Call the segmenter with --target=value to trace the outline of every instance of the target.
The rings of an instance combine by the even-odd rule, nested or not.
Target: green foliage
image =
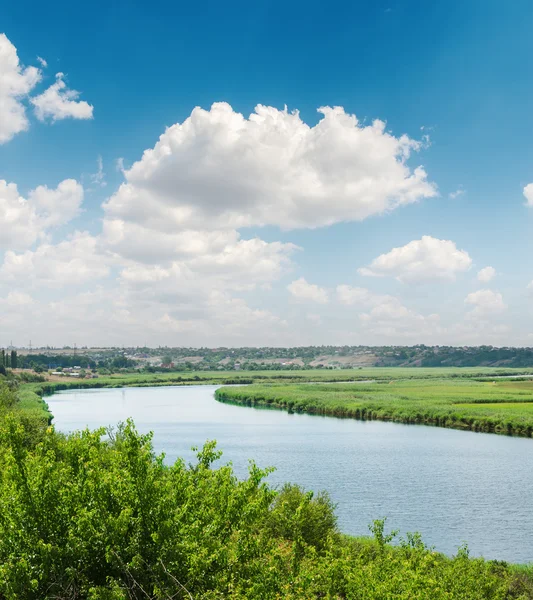
[[[273,536],[308,545],[320,550],[326,546],[329,538],[337,533],[337,522],[335,514],[335,507],[327,493],[322,492],[315,496],[312,492],[305,492],[300,486],[293,484],[285,484],[276,497],[266,523],[267,528]]]
[[[405,379],[345,384],[305,385],[255,385],[243,387],[221,388],[216,391],[216,397],[220,400],[252,406],[268,406],[286,409],[290,412],[297,412],[363,419],[378,419],[409,423],[433,424],[444,427],[531,437],[533,433],[533,382],[512,380],[484,381],[451,377],[447,379]]]
[[[45,426],[28,444],[28,431],[15,412],[5,409],[0,420],[0,599],[7,600],[88,599],[92,600],[173,599],[215,600],[344,598],[363,599],[526,598],[531,585],[531,572],[471,558],[463,551],[451,560],[426,548],[415,534],[394,548],[381,520],[373,525],[374,541],[345,538],[337,532],[333,506],[326,494],[310,494],[297,486],[287,485],[277,492],[264,483],[267,473],[251,463],[247,479],[238,480],[229,465],[214,467],[220,456],[213,441],[207,443],[190,466],[179,460],[172,466],[164,466],[163,457],[154,455],[150,435],[139,434],[130,421],[111,432],[86,430],[66,437]]]

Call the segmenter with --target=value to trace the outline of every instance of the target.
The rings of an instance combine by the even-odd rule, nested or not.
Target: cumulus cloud
[[[391,296],[371,295],[369,302],[373,308],[359,315],[360,322],[363,329],[367,334],[371,333],[384,339],[393,340],[409,340],[413,342],[431,338],[441,333],[440,318],[438,314],[423,315],[404,306],[398,298]]]
[[[411,154],[421,149],[421,143],[404,135],[396,137],[386,131],[384,122],[377,120],[367,126],[362,125],[355,116],[346,114],[342,108],[321,108],[322,119],[312,127],[303,122],[298,113],[259,105],[248,119],[236,112],[227,103],[215,103],[209,111],[196,107],[186,120],[167,129],[153,149],[146,150],[142,158],[124,173],[126,181],[105,205],[109,218],[143,221],[150,227],[163,230],[212,227],[233,229],[253,225],[275,225],[285,228],[316,227],[349,220],[360,220],[436,195],[436,187],[428,181],[423,167],[409,168],[407,161]]]
[[[341,284],[343,285],[338,285],[336,289],[338,301],[345,306],[352,306],[352,305],[365,307],[378,305],[391,299],[392,296],[376,294],[366,288],[358,287],[353,287],[349,285]]]
[[[54,227],[66,224],[80,214],[84,196],[84,191],[82,186],[76,180],[68,179],[61,182],[56,189],[51,189],[44,185],[40,186],[29,192],[29,200],[42,215],[41,220],[41,225],[43,228]]]
[[[468,313],[470,317],[479,318],[504,312],[507,308],[501,293],[487,289],[483,289],[470,293],[465,299],[465,304],[470,305],[474,308]]]
[[[438,280],[453,281],[457,274],[468,270],[471,266],[472,260],[467,252],[463,250],[459,250],[453,241],[436,239],[430,236],[424,236],[419,240],[414,240],[401,247],[394,248],[389,252],[381,255],[372,261],[369,267],[362,268],[357,271],[362,275],[378,277],[391,276],[404,283],[419,283]]]
[[[40,244],[34,252],[30,250],[18,254],[10,249],[5,254],[3,264],[0,268],[0,279],[8,283],[12,282],[20,286],[36,287],[42,285],[50,287],[77,285],[108,276],[109,267],[106,263],[105,257],[99,252],[97,239],[86,232],[76,232],[69,238],[55,245],[47,243]]]
[[[380,339],[395,340],[399,342],[403,340],[419,341],[435,335],[441,332],[440,318],[438,314],[423,315],[404,306],[400,299],[391,295],[375,293],[366,288],[358,287],[343,284],[336,287],[338,302],[345,306],[352,306],[356,309],[363,309],[367,312],[359,313],[359,319],[363,332],[374,335]]]
[[[30,99],[37,117],[41,122],[49,119],[53,122],[67,118],[80,119],[92,119],[93,115],[93,106],[89,104],[85,101],[79,100],[80,92],[69,89],[65,82],[63,73],[57,73],[55,83],[53,84],[41,94]]]
[[[531,207],[533,207],[533,183],[529,183],[531,184],[526,185],[523,190],[524,197],[526,198],[526,206]]]
[[[288,285],[287,288],[293,298],[302,301],[310,301],[325,305],[329,299],[327,290],[315,284],[311,284],[306,281],[304,277],[301,277]]]
[[[0,180],[0,248],[13,248],[17,249],[27,247],[35,242],[40,232],[40,222],[36,212],[35,206],[30,203],[19,194],[16,184]]]
[[[432,336],[440,332],[440,317],[436,313],[425,316],[405,307],[398,298],[390,297],[388,299],[376,305],[369,311],[360,315],[361,325],[370,332],[391,339],[401,338],[405,339],[418,340]]]
[[[491,266],[487,266],[479,271],[477,275],[478,282],[479,281],[483,283],[487,283],[491,281],[496,275],[496,270]]]
[[[171,328],[182,328],[197,320],[214,318],[213,294],[231,294],[269,287],[292,267],[292,254],[299,249],[294,244],[242,238],[239,230],[245,226],[316,227],[347,220],[360,220],[437,194],[421,166],[411,170],[407,159],[423,146],[406,136],[394,137],[379,120],[366,127],[341,109],[321,109],[322,118],[314,128],[304,123],[298,114],[259,105],[249,119],[235,112],[228,104],[218,103],[208,111],[196,108],[186,120],[167,129],[156,144],[128,169],[119,163],[126,182],[105,202],[101,243],[119,269],[119,284],[131,303],[152,302]],[[328,301],[328,291],[299,279],[289,286],[293,295],[320,304]],[[225,296],[225,311],[240,304]]]
[[[41,71],[35,67],[23,67],[20,63],[16,48],[4,34],[0,34],[0,144],[7,142],[16,134],[27,130],[29,126],[24,103],[23,102],[41,78]]]
[[[144,264],[138,261],[127,261],[126,266],[121,273],[122,280],[130,285],[139,286],[150,284],[153,292],[155,283],[163,289],[185,286],[190,290],[199,289],[212,290],[215,286],[227,289],[252,289],[259,285],[268,284],[278,279],[291,264],[290,258],[295,246],[278,242],[267,243],[259,239],[241,240],[237,237],[228,240],[221,245],[217,245],[218,240],[203,239],[195,240],[195,236],[191,234],[191,247],[177,247],[174,251],[175,260],[166,261],[172,254],[170,247],[168,256],[162,256],[160,261],[155,264]]]
[[[51,189],[46,186],[39,186],[28,193],[28,199],[23,198],[19,193],[16,184],[0,180],[0,243],[0,247],[15,250],[26,248],[44,236],[46,230],[66,223],[79,214],[80,208],[83,201],[83,187],[74,180],[69,179],[61,182],[56,189]]]

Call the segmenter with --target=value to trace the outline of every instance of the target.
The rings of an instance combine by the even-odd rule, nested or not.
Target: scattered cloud
[[[504,312],[507,308],[501,293],[487,289],[483,289],[469,294],[468,295],[465,300],[465,304],[473,306],[473,309],[468,313],[470,317],[479,318]]]
[[[526,198],[526,206],[531,207],[533,208],[533,183],[529,183],[531,184],[526,185],[523,190],[524,197]]]
[[[99,155],[97,158],[97,172],[91,175],[91,183],[99,187],[104,187],[108,184],[105,179],[105,173],[103,169],[103,161],[102,156]]]
[[[53,122],[69,118],[78,119],[93,119],[93,106],[89,104],[85,101],[79,100],[80,92],[69,89],[64,80],[64,74],[60,72],[56,74],[56,81],[47,89],[41,94],[30,99],[37,117],[41,122],[49,119]]]
[[[477,278],[479,282],[486,283],[490,282],[496,275],[496,270],[491,266],[487,266],[479,271],[477,275]]]
[[[463,195],[467,192],[466,191],[462,186],[459,186],[456,190],[449,193],[449,198],[451,199],[455,199],[462,195]]]
[[[35,67],[23,67],[20,63],[16,48],[4,34],[0,34],[0,145],[12,139],[15,135],[28,129],[29,124],[24,103],[29,94],[41,79],[41,71]]]
[[[326,289],[314,284],[308,283],[303,276],[292,282],[287,287],[292,297],[300,301],[309,301],[321,304],[326,304],[329,300],[328,293]]]
[[[40,64],[42,68],[47,68],[48,64],[46,60],[43,58],[39,56],[37,56],[37,60]]]
[[[459,250],[453,241],[436,239],[430,236],[424,236],[419,240],[414,240],[401,247],[394,248],[389,252],[381,255],[372,261],[369,267],[360,268],[358,272],[365,276],[381,277],[390,276],[404,283],[420,283],[438,280],[451,281],[455,280],[457,274],[468,270],[472,264],[472,260],[467,252],[463,250]]]

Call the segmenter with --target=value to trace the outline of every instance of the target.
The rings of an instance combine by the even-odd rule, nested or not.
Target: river
[[[326,489],[336,503],[341,531],[355,535],[368,535],[368,525],[373,519],[387,517],[387,526],[402,532],[419,531],[426,543],[447,554],[454,554],[462,541],[467,541],[471,554],[513,562],[533,562],[533,444],[532,440],[424,426],[312,416],[219,403],[214,398],[215,386],[65,390],[47,398],[57,429],[66,432],[82,428],[113,425],[131,416],[141,432],[153,431],[155,451],[165,452],[167,462],[173,462],[178,456],[193,461],[192,446],[200,446],[208,439],[216,439],[225,463],[231,460],[238,475],[245,476],[249,458],[261,467],[274,466],[278,469],[268,477],[275,486],[289,480],[314,490]]]

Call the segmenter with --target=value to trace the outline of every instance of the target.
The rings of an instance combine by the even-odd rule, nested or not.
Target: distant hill
[[[76,351],[70,348],[45,348],[35,349],[31,352],[19,348],[19,367],[25,367],[39,365],[45,368],[65,367],[77,365],[90,368],[135,369],[141,368],[186,371],[221,369],[229,370],[329,368],[388,367],[473,367],[480,366],[503,367],[533,367],[533,348],[495,347],[491,346],[465,347],[415,345],[417,346],[315,346],[286,348],[268,347],[254,348],[250,347],[234,348],[221,347],[215,348],[166,347],[150,348],[86,348]]]

